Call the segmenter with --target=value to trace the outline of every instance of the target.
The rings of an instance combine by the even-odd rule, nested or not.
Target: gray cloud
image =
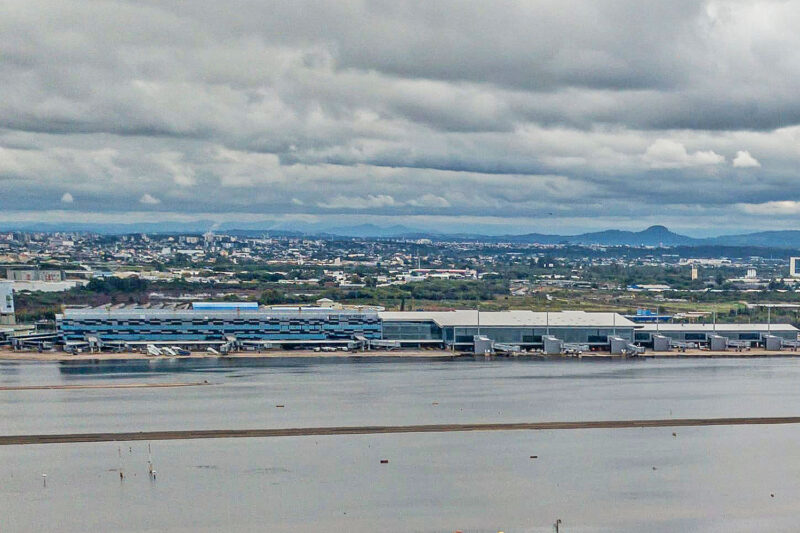
[[[800,191],[795,172],[800,156],[800,66],[792,52],[799,46],[800,7],[792,3],[723,1],[619,2],[512,2],[499,6],[482,2],[261,2],[253,0],[176,2],[12,0],[0,6],[0,146],[0,209],[26,216],[58,217],[65,213],[139,213],[148,220],[171,216],[264,217],[380,217],[384,220],[479,217],[518,228],[537,224],[592,227],[615,218],[691,221],[699,228],[737,224],[770,225],[772,206],[780,217],[795,214]]]

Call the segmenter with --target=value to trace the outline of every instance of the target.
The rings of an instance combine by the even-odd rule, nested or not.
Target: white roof
[[[56,314],[56,319],[97,319],[112,318],[117,319],[132,318],[137,319],[152,318],[171,319],[220,318],[224,319],[243,318],[288,317],[307,318],[331,315],[368,315],[374,317],[376,313],[373,309],[368,308],[360,309],[340,309],[324,307],[291,307],[271,308],[267,307],[255,309],[250,308],[232,309],[181,309],[167,308],[163,309],[143,308],[137,305],[118,308],[108,308],[102,307],[83,309],[65,309],[63,313]]]
[[[657,325],[648,323],[641,328],[642,331],[650,332],[663,331],[678,332],[682,331],[693,332],[712,332],[716,331],[743,332],[752,332],[757,331],[761,332],[772,331],[798,331],[798,329],[789,324],[770,324],[727,323],[707,324],[685,323],[661,323]]]
[[[617,313],[605,312],[564,311],[547,313],[523,310],[512,310],[514,311],[480,312],[480,325],[489,327],[496,326],[517,326],[536,327],[549,325],[555,327],[635,327],[634,323]],[[456,326],[464,327],[469,326],[474,327],[478,325],[478,312],[474,310],[457,310],[453,311],[384,311],[379,313],[380,318],[386,321],[433,321],[441,327]]]

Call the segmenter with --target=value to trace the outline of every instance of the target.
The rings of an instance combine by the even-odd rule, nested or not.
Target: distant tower
[[[800,257],[790,257],[790,271],[789,273],[791,277],[800,277]]]
[[[696,265],[692,265],[691,270],[691,280],[693,281],[698,279],[698,269]]]
[[[0,324],[10,325],[15,324],[15,314],[13,294],[13,282],[0,281]]]

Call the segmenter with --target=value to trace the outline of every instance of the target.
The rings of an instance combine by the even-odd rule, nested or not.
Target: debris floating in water
[[[538,455],[532,455],[531,454],[530,459],[538,459]]]
[[[279,408],[283,408],[286,406],[283,404],[278,404],[274,407]]]
[[[387,459],[381,459],[380,462],[382,464],[388,464],[389,462],[389,460]]]

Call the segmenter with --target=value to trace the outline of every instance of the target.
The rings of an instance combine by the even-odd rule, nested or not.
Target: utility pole
[[[478,295],[478,300],[476,304],[477,322],[477,334],[480,338],[481,333],[480,326],[480,298]]]
[[[549,326],[549,307],[546,307],[546,335],[548,336],[550,335]]]
[[[657,307],[656,322],[657,330],[657,334],[659,333],[660,329],[659,330],[660,316],[660,308],[658,305]]]
[[[772,333],[771,332],[771,305],[768,304],[767,308],[768,310],[768,334]]]

